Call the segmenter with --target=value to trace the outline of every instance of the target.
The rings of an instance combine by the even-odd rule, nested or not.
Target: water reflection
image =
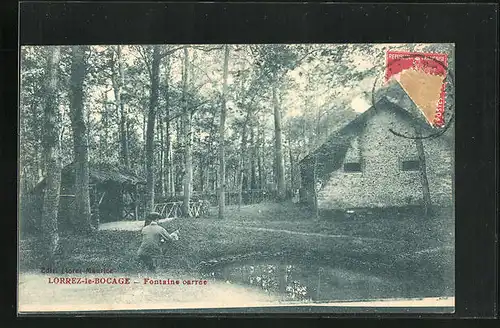
[[[305,262],[286,263],[282,260],[269,260],[265,261],[251,260],[250,261],[224,264],[216,261],[207,264],[202,271],[206,277],[233,283],[252,286],[281,297],[285,300],[294,301],[308,301],[359,300],[400,297],[419,297],[428,294],[433,295],[436,291],[425,291],[422,286],[410,281],[384,278],[365,272],[356,272],[333,267],[319,266]]]
[[[298,280],[296,273],[297,269],[294,265],[274,263],[257,263],[238,264],[231,264],[223,266],[211,267],[211,271],[205,273],[205,276],[210,276],[214,278],[224,280],[230,282],[241,283],[257,287],[269,293],[284,295],[287,299],[298,300],[308,300],[312,299],[307,286]]]

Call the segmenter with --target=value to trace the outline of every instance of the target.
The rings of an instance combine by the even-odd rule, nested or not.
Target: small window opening
[[[420,168],[420,161],[416,160],[404,160],[406,161],[402,161],[402,171],[418,171]]]
[[[347,172],[361,172],[361,163],[357,162],[352,162],[350,163],[344,163],[344,171]]]

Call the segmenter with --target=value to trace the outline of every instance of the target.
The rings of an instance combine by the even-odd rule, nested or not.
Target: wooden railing
[[[155,212],[159,212],[162,217],[167,218],[176,218],[180,217],[185,216],[183,212],[183,201],[178,201],[176,202],[171,202],[159,203],[155,204]],[[201,200],[199,201],[189,202],[189,217],[201,217],[208,213],[208,209],[210,204],[207,201]]]

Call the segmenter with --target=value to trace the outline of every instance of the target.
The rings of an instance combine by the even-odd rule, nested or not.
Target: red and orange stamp
[[[386,63],[385,82],[394,79],[398,82],[422,113],[428,122],[434,127],[445,127],[445,122],[444,115],[445,111],[447,66],[448,58],[446,54],[409,52],[403,51],[388,51],[386,55]]]

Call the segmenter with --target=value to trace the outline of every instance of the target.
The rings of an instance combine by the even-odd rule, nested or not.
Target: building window
[[[357,162],[351,162],[349,163],[344,163],[344,171],[347,172],[361,172],[361,163]]]
[[[416,160],[405,160],[403,161],[402,162],[402,168],[401,166],[402,171],[418,171],[420,168],[420,161]]]

